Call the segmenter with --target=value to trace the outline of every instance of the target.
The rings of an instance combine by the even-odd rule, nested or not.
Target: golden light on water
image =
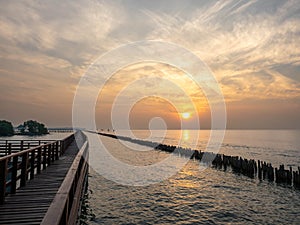
[[[190,131],[188,130],[183,130],[182,136],[184,141],[188,141],[190,138]]]

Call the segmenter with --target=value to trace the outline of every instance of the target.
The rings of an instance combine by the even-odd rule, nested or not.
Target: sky
[[[111,1],[97,0],[51,0],[38,1],[0,0],[0,85],[1,89],[0,102],[0,119],[6,119],[17,125],[26,120],[33,119],[43,122],[49,127],[57,127],[72,126],[72,104],[79,81],[93,63],[101,56],[112,50],[133,42],[148,40],[157,40],[175,44],[190,51],[205,63],[215,77],[222,91],[226,105],[227,129],[300,129],[300,46],[300,0],[209,0],[162,0],[158,1],[140,0],[115,0]],[[128,120],[133,129],[147,129],[152,118],[161,117],[169,129],[180,129],[180,121],[185,119],[188,128],[194,128],[198,117],[201,128],[210,128],[211,118],[210,106],[202,90],[197,87],[185,72],[176,67],[159,62],[148,62],[144,61],[118,69],[100,92],[95,109],[95,119],[99,128],[107,128],[111,126],[111,112],[115,99],[122,94],[124,104],[138,95],[147,96],[137,101],[131,110]],[[183,118],[182,113],[190,113],[189,118]],[[120,110],[119,120],[124,117]],[[91,88],[95,88],[91,82]]]

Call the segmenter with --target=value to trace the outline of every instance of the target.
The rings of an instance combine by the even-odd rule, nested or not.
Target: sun
[[[181,117],[184,119],[189,119],[191,115],[189,112],[183,112],[185,113],[181,113]]]

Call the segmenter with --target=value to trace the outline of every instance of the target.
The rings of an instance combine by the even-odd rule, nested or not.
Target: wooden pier
[[[85,135],[80,131],[75,134],[73,134],[62,140],[54,141],[8,155],[0,158],[0,224],[42,224],[46,225],[67,224],[75,224],[78,218],[81,202],[81,198],[87,185],[88,163],[88,144]]]

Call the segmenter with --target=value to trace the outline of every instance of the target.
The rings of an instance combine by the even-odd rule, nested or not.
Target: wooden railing
[[[88,143],[89,142],[85,141],[79,152],[73,162],[63,182],[50,206],[41,224],[44,225],[61,225],[66,224],[71,225],[76,224],[78,217],[78,212],[80,208],[81,200],[87,183],[88,171]]]
[[[31,148],[39,146],[43,144],[45,144],[56,141],[57,140],[0,140],[0,157],[1,157],[15,153]]]
[[[47,167],[51,165],[54,161],[59,159],[60,156],[64,153],[66,149],[75,138],[74,133],[64,139],[50,142],[46,144],[42,144],[38,146],[14,153],[0,158],[0,204],[4,204],[6,195],[16,193],[18,187],[23,187],[29,179],[34,179],[35,174],[38,174]]]

